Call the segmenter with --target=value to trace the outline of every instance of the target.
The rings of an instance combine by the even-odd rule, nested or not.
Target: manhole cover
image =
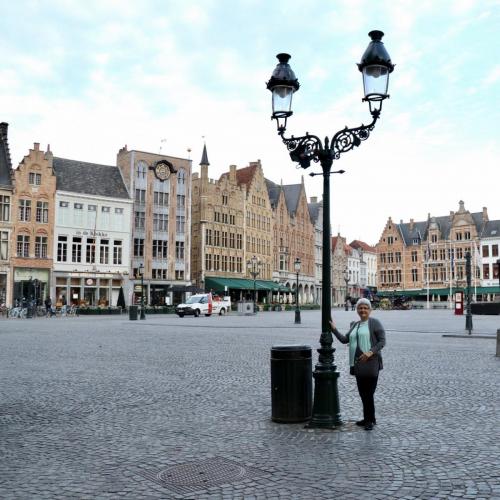
[[[142,476],[178,494],[185,494],[206,489],[215,486],[234,483],[266,475],[266,472],[252,467],[248,467],[233,461],[223,458],[215,457],[209,459],[172,466],[157,473],[145,471],[139,472]]]

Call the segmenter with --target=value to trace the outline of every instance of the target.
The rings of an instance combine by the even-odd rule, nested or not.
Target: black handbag
[[[354,366],[352,368],[351,373],[357,377],[364,378],[375,378],[378,376],[380,367],[379,358],[378,354],[374,353],[367,361],[360,361],[359,357],[363,354],[359,346],[358,332],[359,330],[359,323],[358,325],[356,335],[356,343],[357,343],[354,362]]]

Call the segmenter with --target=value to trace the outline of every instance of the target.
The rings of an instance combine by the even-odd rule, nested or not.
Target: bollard
[[[497,329],[497,337],[496,352],[496,356],[499,357],[500,357],[500,329]]]

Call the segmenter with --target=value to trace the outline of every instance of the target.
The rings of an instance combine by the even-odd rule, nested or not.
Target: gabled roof
[[[276,207],[277,203],[278,203],[279,197],[281,190],[281,186],[267,179],[265,179],[268,195],[271,205],[272,208]]]
[[[119,168],[115,166],[110,166],[54,157],[53,160],[53,168],[55,172],[57,181],[57,190],[107,197],[130,199],[130,197],[124,183]]]
[[[12,180],[11,178],[12,166],[9,147],[8,142],[8,124],[3,121],[0,125],[0,186],[10,188],[12,187]]]
[[[317,202],[313,203],[308,203],[308,207],[311,220],[313,224],[317,222],[319,215],[321,205],[322,207],[322,202]]]
[[[492,220],[494,221],[489,221],[485,224],[481,237],[484,238],[500,238],[500,220]]]
[[[365,252],[376,253],[376,249],[373,247],[362,241],[358,240],[353,240],[350,244],[351,247],[354,248],[363,250]]]
[[[255,174],[256,168],[257,170],[257,165],[255,164],[239,169],[237,169],[236,172],[237,183],[240,184],[245,184],[247,188],[248,188]]]
[[[302,184],[294,184],[292,185],[283,185],[282,187],[285,197],[287,208],[290,214],[293,215],[297,212],[297,210],[302,190]]]
[[[425,221],[414,222],[412,228],[412,223],[404,223],[396,224],[401,234],[406,245],[414,245],[413,240],[418,238],[419,242],[426,240],[430,224],[435,222],[438,226],[443,239],[449,239],[452,225],[452,216],[447,216],[433,217],[431,220]],[[480,235],[483,230],[483,212],[477,212],[475,213],[470,213],[479,235]]]

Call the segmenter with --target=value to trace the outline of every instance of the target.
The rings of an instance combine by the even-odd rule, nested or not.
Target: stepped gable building
[[[35,300],[40,303],[49,295],[51,284],[51,274],[53,262],[53,245],[56,179],[52,166],[53,156],[49,147],[46,152],[40,150],[40,143],[35,143],[34,148],[29,150],[29,154],[23,158],[17,169],[13,171],[14,188],[13,193],[13,225],[12,234],[11,271],[13,275],[13,287],[12,296],[7,300],[11,303],[21,299]]]
[[[245,207],[246,191],[244,186],[237,183],[236,165],[231,165],[229,173],[225,173],[217,180],[209,179],[208,174],[209,162],[205,144],[200,164],[201,172],[193,174],[192,189],[192,244],[191,255],[192,277],[197,287],[204,289],[206,278],[221,278],[228,283],[227,278],[242,278],[245,273]],[[212,287],[214,282],[209,280],[208,285]]]
[[[315,269],[314,273],[315,279],[314,287],[315,285],[314,303],[321,304],[322,296],[322,280],[323,258],[322,252],[323,250],[323,201],[318,202],[317,197],[311,197],[308,205],[311,221],[314,227],[314,263]]]
[[[332,304],[337,305],[343,305],[347,296],[351,294],[351,290],[349,288],[349,283],[351,279],[346,283],[343,272],[348,271],[348,261],[349,247],[346,242],[346,238],[341,236],[339,232],[337,235],[331,238],[331,272],[332,294]]]
[[[293,264],[298,257],[301,262],[301,267],[299,275],[299,303],[310,303],[315,301],[316,295],[315,284],[316,280],[315,241],[315,227],[312,220],[302,177],[302,183],[290,185],[276,184],[266,179],[267,189],[272,208],[274,251],[273,277],[294,291],[296,287],[296,272]]]
[[[117,153],[117,165],[121,172],[126,186],[134,201],[132,231],[132,267],[131,276],[134,280],[134,291],[130,299],[139,302],[141,283],[140,274],[142,269],[145,291],[145,303],[153,305],[162,305],[182,302],[185,298],[185,293],[191,291],[191,272],[190,265],[191,243],[191,180],[192,160],[134,150],[128,150],[126,146]]]
[[[53,167],[56,177],[54,244],[53,250],[54,260],[54,278],[51,290],[52,301],[57,305],[72,304],[83,306],[116,306],[121,286],[128,292],[130,262],[132,201],[124,183],[120,170],[116,167],[54,157]]]
[[[430,300],[450,300],[455,288],[462,289],[466,286],[465,257],[467,251],[471,251],[473,268],[472,283],[478,295],[490,292],[482,286],[481,279],[482,269],[478,257],[481,239],[487,228],[489,220],[486,207],[480,212],[472,213],[465,209],[464,201],[460,201],[458,212],[451,211],[449,216],[431,217],[430,213],[426,221],[415,221],[411,218],[409,223],[395,223],[389,218],[376,247],[378,259],[378,289],[383,292],[425,297],[429,288]]]
[[[236,170],[236,176],[238,184],[245,188],[245,248],[247,261],[255,256],[260,263],[260,270],[259,279],[264,280],[271,280],[273,272],[273,254],[272,247],[273,243],[272,220],[272,210],[264,175],[260,160],[256,162],[250,162],[249,166]],[[251,276],[247,271],[247,278]]]
[[[0,306],[11,306],[12,288],[12,276],[9,263],[10,255],[12,250],[10,245],[13,226],[12,225],[12,201],[13,197],[12,166],[8,141],[8,124],[3,121],[0,125]]]

